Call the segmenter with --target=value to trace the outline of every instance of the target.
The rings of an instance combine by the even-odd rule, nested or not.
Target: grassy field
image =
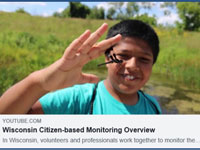
[[[165,31],[157,29],[157,32],[159,36],[160,40],[160,49],[161,49],[158,60],[154,68],[154,73],[162,74],[169,78],[170,80],[174,80],[178,82],[183,83],[192,88],[200,89],[200,60],[199,62],[200,56],[200,41],[199,43],[200,36],[200,32],[184,32],[180,34],[177,30],[173,29],[169,30],[165,30]]]
[[[25,77],[30,73],[36,70],[46,67],[62,56],[65,49],[69,44],[74,39],[87,29],[91,29],[93,31],[100,26],[103,22],[107,22],[110,26],[116,23],[118,21],[100,20],[93,20],[75,19],[71,18],[63,19],[51,17],[46,18],[34,16],[30,16],[25,14],[7,13],[0,12],[0,95],[8,88]],[[161,51],[157,62],[154,67],[153,73],[162,74],[171,80],[185,84],[192,88],[200,89],[200,60],[199,62],[200,55],[200,51],[199,49],[200,45],[199,41],[200,37],[200,33],[196,32],[186,32],[180,33],[174,29],[165,30],[156,28],[156,30],[160,38],[160,43]],[[103,78],[105,73],[105,68],[103,67],[97,70],[97,64],[101,63],[105,60],[103,56],[91,62],[84,67],[84,71],[91,71],[99,75]],[[101,38],[101,39],[105,39],[105,35]]]

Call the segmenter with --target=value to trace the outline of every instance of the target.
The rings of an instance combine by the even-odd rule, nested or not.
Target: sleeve
[[[47,94],[40,98],[39,100],[42,106],[42,108],[45,114],[87,114],[89,110],[90,104],[90,99],[92,92],[92,85],[86,85],[78,85],[68,88],[63,89],[53,92]]]

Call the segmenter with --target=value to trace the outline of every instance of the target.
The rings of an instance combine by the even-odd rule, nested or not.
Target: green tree
[[[108,3],[116,9],[117,12],[118,10],[118,13],[123,13],[122,8],[122,7],[124,4],[124,2],[110,2]]]
[[[53,15],[55,17],[61,17],[61,13],[57,12],[54,12]]]
[[[100,8],[95,7],[91,9],[90,12],[90,13],[87,17],[87,18],[94,19],[104,19],[105,17],[105,12],[103,8],[102,7]]]
[[[126,11],[128,18],[134,17],[134,15],[137,15],[139,11],[139,7],[137,3],[135,2],[128,2],[126,9]]]
[[[145,13],[145,14],[140,15],[135,17],[135,19],[141,20],[142,21],[153,26],[157,26],[157,20],[155,16],[151,17],[152,16],[147,16],[149,15]]]
[[[84,5],[79,2],[69,2],[69,6],[64,9],[61,13],[57,12],[56,12],[52,15],[55,17],[67,18],[68,17],[83,18],[86,18],[88,14],[89,16],[90,12],[90,8],[88,6]]]
[[[167,16],[169,16],[171,13],[171,11],[167,8],[174,9],[176,8],[176,2],[165,2],[160,5],[161,8],[166,8],[164,11],[164,15]]]
[[[185,30],[194,31],[200,31],[200,2],[177,2],[177,7],[179,15],[179,16],[182,20],[183,22],[183,26]]]
[[[112,12],[114,12],[113,9],[115,10],[115,13],[112,15],[112,19],[117,19],[121,20],[125,18],[126,18],[126,16],[123,11],[123,8],[124,2],[112,2],[108,3],[113,7],[110,8],[110,12],[114,13]]]
[[[19,8],[14,12],[19,13],[23,13],[29,15],[31,15],[29,13],[24,10],[24,8]]]
[[[61,13],[61,17],[64,18],[70,17],[70,7],[68,5],[68,7],[64,9]]]
[[[144,9],[151,10],[152,8],[153,5],[154,7],[154,3],[150,2],[141,2],[141,6],[140,7]]]
[[[53,13],[53,16],[56,17],[65,18],[70,17],[70,7],[69,6],[66,8],[61,12],[60,13],[58,12]]]
[[[112,7],[110,9],[109,7],[106,17],[107,19],[111,20],[115,19],[116,10]]]
[[[70,14],[69,12],[70,17],[82,18],[86,18],[86,17],[90,12],[90,8],[88,6],[84,5],[79,2],[70,2],[70,7],[69,5],[70,9]]]

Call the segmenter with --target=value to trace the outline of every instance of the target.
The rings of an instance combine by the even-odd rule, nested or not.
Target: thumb
[[[82,73],[80,80],[79,84],[80,82],[80,84],[87,83],[98,83],[99,82],[99,78],[95,75],[91,74]]]

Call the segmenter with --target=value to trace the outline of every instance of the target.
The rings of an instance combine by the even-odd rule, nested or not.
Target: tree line
[[[108,5],[112,6],[106,11],[104,8],[100,7],[101,8],[96,7],[90,8],[80,2],[69,2],[69,6],[65,8],[62,12],[57,12],[53,13],[54,18],[55,17],[64,18],[71,18],[69,17],[78,18],[99,19],[119,20],[130,19],[136,19],[141,20],[149,24],[154,26],[158,26],[156,15],[150,16],[149,14],[145,13],[141,14],[140,9],[152,11],[153,7],[153,3],[149,2],[126,2],[126,6],[124,2],[109,2]],[[163,8],[163,12],[166,16],[171,14],[171,10],[177,10],[179,17],[181,20],[181,22],[176,21],[175,25],[178,29],[192,31],[200,31],[200,2],[163,2],[160,7]],[[23,10],[23,9],[20,9],[15,12],[28,13]]]
[[[87,6],[79,2],[69,2],[69,6],[59,13],[60,12],[55,12],[53,15],[54,17],[58,17],[62,18],[71,17],[83,18],[94,19],[102,19],[117,20],[121,20],[133,18],[138,19],[144,20],[144,22],[148,23],[155,26],[157,25],[156,16],[150,17],[147,13],[140,15],[139,14],[139,10],[141,6],[139,6],[137,2],[127,2],[127,4],[125,10],[123,6],[125,2],[111,2],[107,3],[112,7],[109,8],[107,12],[106,12],[104,8],[100,7],[101,8],[96,7],[90,8]],[[149,9],[150,5],[147,8],[144,4],[143,8]]]

